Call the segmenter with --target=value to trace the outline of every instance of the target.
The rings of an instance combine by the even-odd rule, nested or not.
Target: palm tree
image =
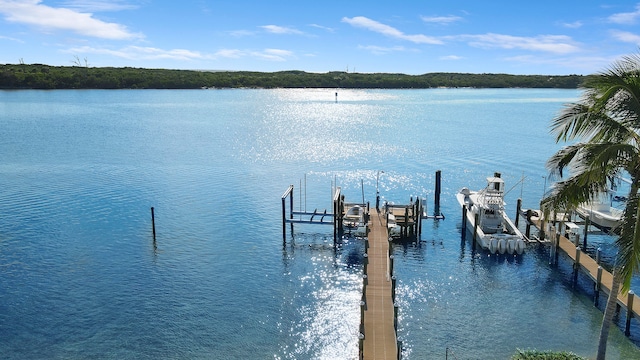
[[[607,190],[607,179],[624,173],[631,178],[630,192],[624,211],[620,235],[616,242],[618,252],[613,268],[613,283],[606,306],[599,339],[597,359],[604,359],[608,335],[615,311],[617,297],[621,285],[624,292],[629,290],[632,276],[640,267],[640,198],[638,194],[640,177],[640,53],[619,59],[607,70],[588,77],[584,84],[584,93],[578,102],[566,105],[560,113],[552,120],[551,131],[556,137],[556,142],[576,142],[561,149],[550,158],[546,164],[551,176],[561,179],[555,183],[551,192],[543,201],[543,207],[559,210],[575,209],[578,204],[594,199],[598,194]]]

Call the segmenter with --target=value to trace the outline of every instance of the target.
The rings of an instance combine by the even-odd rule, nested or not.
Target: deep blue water
[[[407,359],[442,359],[448,347],[456,359],[509,358],[517,349],[568,350],[588,357],[595,354],[602,311],[593,306],[591,286],[583,276],[573,287],[570,262],[561,260],[558,268],[549,266],[547,249],[534,247],[518,258],[472,254],[469,243],[461,241],[460,216],[454,194],[464,185],[474,190],[484,185],[484,178],[499,170],[507,183],[509,211],[514,214],[516,199],[521,196],[524,208],[536,208],[545,186],[545,160],[560,147],[547,130],[550,121],[563,105],[579,97],[576,90],[483,90],[461,89],[413,90],[340,90],[337,104],[334,89],[294,90],[90,91],[0,91],[0,352],[3,358],[91,358],[138,359],[175,358],[348,359],[357,357],[363,245],[359,239],[344,238],[334,250],[331,227],[298,225],[282,244],[280,197],[290,183],[295,185],[295,208],[331,209],[331,187],[335,181],[351,201],[361,201],[363,184],[366,201],[375,201],[376,175],[383,200],[405,203],[419,195],[432,207],[435,170],[442,170],[442,221],[425,221],[421,243],[394,244],[400,313],[399,332]],[[615,328],[608,347],[610,358],[639,358],[640,327],[634,319],[631,341]],[[609,236],[589,234],[591,250],[601,245],[609,258],[614,253]],[[150,206],[155,208],[157,237],[154,243],[151,229]]]

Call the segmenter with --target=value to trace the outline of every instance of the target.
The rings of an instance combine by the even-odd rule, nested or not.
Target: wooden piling
[[[437,170],[435,175],[436,179],[435,184],[434,205],[434,215],[438,216],[439,214],[440,216],[440,204],[441,182],[441,170]]]
[[[409,211],[408,207],[405,207],[404,218],[404,224],[405,224],[402,229],[403,231],[403,238],[404,238],[408,237]]]
[[[555,228],[553,228],[549,229],[550,232],[549,237],[551,238],[550,253],[550,257],[549,264],[552,265],[557,265],[557,261],[558,257],[557,254],[558,250],[559,234],[555,234]],[[547,226],[549,226],[549,223],[547,223]],[[551,229],[553,229],[553,232],[551,232]],[[543,231],[543,234],[547,232]]]
[[[583,246],[585,248],[587,248],[587,238],[588,230],[590,223],[590,217],[586,215],[584,227]]]
[[[552,244],[552,253],[556,248],[558,253],[561,250],[568,256],[570,260],[574,261],[594,283],[594,303],[598,305],[600,290],[607,295],[611,295],[610,293],[613,286],[613,274],[605,270],[592,258],[587,254],[582,252],[578,253],[574,244],[567,238],[559,235],[552,238],[556,239],[557,244]],[[621,292],[616,295],[616,314],[619,314],[621,308],[626,307],[628,322],[631,317],[640,318],[640,310],[633,308],[633,304],[640,302],[640,299],[636,300],[638,296],[631,292]],[[537,221],[535,225],[539,226],[543,221]],[[581,258],[576,259],[579,253]]]
[[[627,295],[627,311],[625,329],[625,334],[626,336],[630,336],[630,323],[631,319],[633,316],[633,308],[634,294],[633,290],[629,290],[628,294]]]
[[[560,236],[562,236],[560,233],[556,232],[554,238],[555,236],[556,241],[554,245],[556,249],[554,253],[553,265],[558,266],[558,258],[560,255]]]
[[[463,238],[466,234],[466,230],[467,226],[466,224],[467,222],[466,220],[467,208],[465,204],[463,207],[462,205],[462,224]]]
[[[394,330],[397,331],[398,321],[398,314],[399,306],[396,304],[394,304]]]
[[[539,229],[541,230],[540,234],[540,238],[543,242],[545,240],[547,227],[547,216],[546,212],[542,206],[542,204],[541,203],[540,212],[541,212],[540,216],[542,219],[540,222]]]
[[[152,229],[154,243],[156,240],[156,235],[155,220],[154,207],[151,207],[151,213]]]
[[[474,219],[474,223],[473,242],[473,249],[474,251],[476,247],[477,237],[477,230],[479,219],[479,214],[476,213]],[[466,219],[465,220],[466,222]]]
[[[595,289],[594,300],[594,305],[597,306],[599,305],[599,298],[601,287],[603,270],[602,266],[598,266],[597,271],[596,280],[594,285]]]
[[[290,185],[287,190],[283,193],[282,197],[282,215],[283,237],[283,244],[286,244],[286,225],[287,221],[286,206],[286,198],[288,197],[290,198],[289,205],[289,219],[293,219],[293,192],[294,186]],[[293,233],[293,223],[291,223],[291,230]]]
[[[395,276],[393,276],[391,277],[392,283],[392,288],[391,286],[392,292],[392,300],[395,304],[396,290],[397,280]]]
[[[283,240],[283,244],[286,244],[286,211],[285,198],[283,195],[282,200],[282,230]]]
[[[532,214],[532,210],[530,209],[528,209],[526,215],[526,224],[525,235],[527,239],[530,239],[531,221]]]
[[[369,264],[368,257],[368,253],[366,253],[362,256],[364,257],[363,262],[363,267],[364,274],[368,274],[368,262]]]
[[[573,279],[574,285],[577,284],[577,280],[578,274],[580,267],[580,261],[581,249],[578,245],[575,249],[575,258],[573,274]]]
[[[418,210],[418,222],[419,220],[418,227],[418,242],[420,241],[422,232],[422,224],[424,208],[424,204],[422,203],[425,201],[421,198],[419,199]]]

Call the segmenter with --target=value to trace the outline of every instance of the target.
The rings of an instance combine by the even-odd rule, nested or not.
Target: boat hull
[[[576,213],[583,219],[589,218],[591,223],[601,229],[605,231],[609,231],[619,227],[621,223],[622,219],[622,210],[612,211],[602,211],[591,209],[585,206],[581,206],[576,209]]]
[[[474,237],[476,246],[493,254],[521,254],[525,251],[526,247],[524,236],[504,213],[501,214],[502,218],[503,231],[494,233],[486,233],[482,230],[482,226],[476,226],[476,215],[469,201],[469,196],[458,192],[457,199],[461,207],[466,209],[463,221],[468,232]],[[476,193],[472,192],[471,197]]]
[[[343,219],[343,229],[351,233],[358,235],[366,235],[367,230],[365,216],[365,210],[362,206],[355,205],[348,210],[345,215]]]

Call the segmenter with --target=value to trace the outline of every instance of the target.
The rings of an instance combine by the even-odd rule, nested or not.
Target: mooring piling
[[[549,232],[548,236],[553,240],[551,244],[551,256],[550,263],[557,266],[559,254],[561,251],[573,262],[572,266],[573,270],[572,277],[575,284],[578,275],[578,271],[581,270],[594,282],[594,305],[598,306],[601,291],[610,296],[616,296],[616,314],[620,313],[622,307],[625,308],[626,314],[625,335],[630,337],[630,326],[631,318],[640,318],[640,310],[634,309],[633,305],[638,303],[640,300],[636,300],[637,295],[632,291],[622,292],[615,294],[610,293],[613,286],[613,274],[607,271],[600,265],[601,249],[598,249],[595,260],[579,246],[563,235],[554,227],[548,228],[543,226],[545,219],[540,219],[535,221],[534,225],[542,230],[542,234]]]
[[[633,310],[632,312],[634,298],[634,294],[633,290],[629,290],[628,294],[627,295],[627,312],[625,328],[625,334],[626,336],[630,336],[630,323],[631,319],[633,316]]]
[[[441,170],[437,170],[436,172],[435,179],[435,185],[434,206],[434,215],[436,216],[440,215],[440,204],[441,182]]]
[[[477,212],[474,217],[474,223],[473,242],[473,249],[475,249],[477,241],[477,229],[479,221],[479,215]]]
[[[583,245],[586,249],[587,245],[587,239],[588,229],[590,225],[590,217],[588,216],[586,216],[584,224],[584,232],[583,241]]]
[[[466,219],[467,209],[466,205],[464,206],[462,206],[462,220],[463,218],[462,224],[462,228],[463,234],[465,234],[467,227],[467,223]]]
[[[154,243],[156,239],[156,235],[155,220],[154,207],[151,207],[151,213],[152,229],[153,237]]]
[[[598,307],[599,301],[599,296],[601,288],[603,270],[602,266],[598,266],[597,271],[596,280],[594,286],[595,288],[594,293],[595,291],[594,301],[594,305]]]
[[[575,247],[575,257],[573,273],[573,282],[575,286],[577,283],[578,273],[580,269],[580,257],[582,252],[580,246]]]

